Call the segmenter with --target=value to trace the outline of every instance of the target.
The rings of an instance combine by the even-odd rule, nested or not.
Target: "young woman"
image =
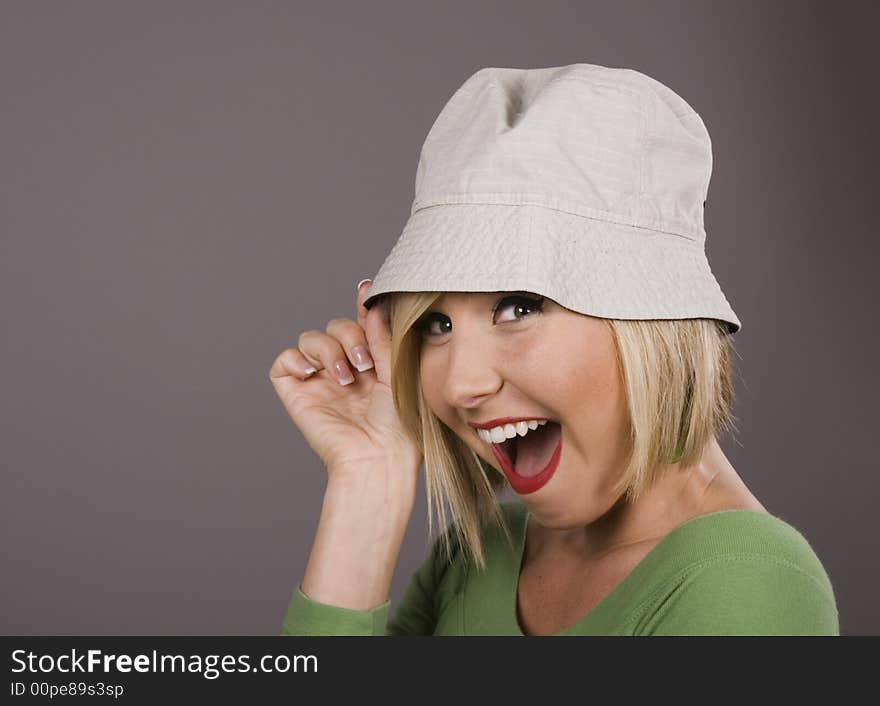
[[[718,436],[731,427],[733,393],[729,337],[741,327],[705,262],[702,212],[711,164],[708,135],[699,117],[671,90],[639,72],[580,64],[546,69],[483,69],[455,93],[431,129],[420,160],[413,214],[374,282],[358,286],[356,319],[333,319],[323,331],[307,331],[271,365],[270,379],[290,416],[327,469],[328,481],[318,530],[303,579],[291,598],[282,634],[588,635],[741,634],[840,634],[834,592],[821,562],[799,530],[771,513],[755,498],[719,447]],[[424,460],[430,513],[452,516],[392,615],[388,595]],[[509,485],[519,500],[499,503],[498,492]]]

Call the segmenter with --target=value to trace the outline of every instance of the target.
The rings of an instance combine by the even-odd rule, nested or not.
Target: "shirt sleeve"
[[[282,625],[282,636],[339,636],[428,635],[433,634],[437,618],[437,591],[445,559],[438,538],[428,556],[413,574],[402,598],[392,613],[389,601],[368,610],[357,610],[324,604],[313,600],[302,592],[300,583],[296,588],[290,601]]]
[[[637,634],[659,635],[788,636],[792,635],[835,636],[840,635],[837,605],[830,582],[821,567],[808,571],[788,562],[770,556],[751,555],[745,556],[720,557],[689,569],[655,600],[642,623],[643,627]]]

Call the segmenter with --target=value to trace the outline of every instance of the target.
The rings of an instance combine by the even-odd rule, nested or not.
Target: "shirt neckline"
[[[676,526],[660,539],[624,578],[585,615],[573,624],[548,636],[562,636],[581,633],[584,626],[600,613],[647,569],[649,562],[661,549],[665,549],[672,537],[680,535],[686,528],[690,528],[697,522],[732,513],[772,516],[767,513],[752,510],[734,509],[727,509],[695,516]],[[528,525],[531,513],[526,507],[520,529],[518,549],[519,560],[516,565],[513,583],[512,599],[508,601],[508,615],[512,617],[516,635],[526,637],[519,623],[517,612],[517,598],[519,579],[522,568]]]

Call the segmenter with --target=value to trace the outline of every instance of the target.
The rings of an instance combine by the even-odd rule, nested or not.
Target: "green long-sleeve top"
[[[830,579],[809,543],[797,529],[776,516],[748,510],[726,510],[692,518],[666,534],[619,584],[584,617],[556,635],[839,635],[838,611]],[[403,596],[390,618],[390,600],[370,610],[356,610],[314,602],[296,586],[282,624],[282,635],[523,635],[516,616],[517,589],[529,516],[526,506],[515,501],[500,503],[515,543],[512,549],[499,526],[483,530],[486,567],[481,571],[458,550],[449,562],[438,538],[427,558],[414,573]]]

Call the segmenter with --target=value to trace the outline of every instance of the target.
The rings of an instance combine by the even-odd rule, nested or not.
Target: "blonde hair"
[[[613,489],[615,493],[625,493],[627,502],[634,501],[662,475],[668,465],[679,463],[686,467],[697,461],[707,443],[733,426],[734,389],[730,351],[733,346],[726,323],[714,319],[644,320],[601,319],[607,323],[615,341],[618,364],[626,394],[628,411],[628,434],[631,445],[630,461]],[[507,478],[482,459],[430,410],[422,397],[419,368],[421,336],[412,326],[443,292],[399,292],[391,294],[389,312],[392,338],[391,381],[394,402],[403,426],[424,452],[430,536],[434,514],[443,519],[445,527],[443,538],[447,557],[451,559],[450,535],[454,534],[475,565],[481,570],[486,567],[480,531],[489,523],[499,526],[511,541],[496,495],[507,485]],[[446,509],[451,516],[451,522],[446,520]]]

